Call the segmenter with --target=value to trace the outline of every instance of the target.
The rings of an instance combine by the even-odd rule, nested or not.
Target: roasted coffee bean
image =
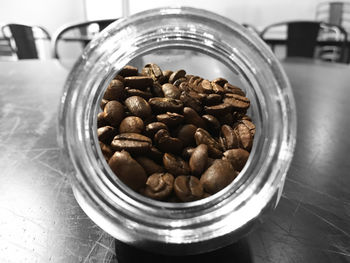
[[[166,78],[164,79],[168,82],[169,82],[169,78],[173,72],[174,71],[168,70],[166,70],[162,72],[164,77]]]
[[[223,159],[231,162],[231,164],[236,171],[241,171],[245,165],[249,157],[249,152],[243,149],[239,148],[237,149],[231,149],[224,152],[224,156]]]
[[[218,119],[221,125],[232,125],[235,121],[234,115],[232,113],[228,113],[221,116],[218,116]]]
[[[250,104],[250,100],[246,97],[235,94],[225,94],[225,98],[223,100],[224,103],[231,105],[234,110],[245,110],[249,108]]]
[[[156,117],[158,121],[163,123],[165,124],[169,127],[173,127],[177,126],[183,122],[184,118],[184,116],[177,113],[176,113],[166,112],[168,113],[157,115]]]
[[[164,172],[164,168],[153,161],[153,160],[143,156],[138,156],[140,157],[136,157],[135,159],[144,169],[147,175],[150,175],[156,173],[160,173]]]
[[[191,172],[194,176],[200,176],[205,169],[207,165],[208,157],[208,149],[207,145],[203,144],[201,144],[197,146],[193,152],[189,160],[189,165]]]
[[[218,119],[211,115],[203,115],[202,118],[205,121],[206,125],[208,128],[212,133],[216,134],[220,131],[220,127],[221,127],[220,123]]]
[[[111,146],[114,150],[118,151],[125,150],[131,153],[136,153],[140,154],[148,152],[152,144],[152,143],[151,139],[143,135],[135,133],[124,133],[118,135],[114,137],[113,141],[111,142]]]
[[[157,82],[162,83],[165,81],[165,77],[163,75],[162,71],[158,65],[153,63],[152,63],[145,65],[145,66],[142,70],[142,74],[150,76],[153,80],[154,81],[159,81]]]
[[[162,85],[160,83],[156,82],[154,82],[152,87],[150,88],[152,93],[154,97],[164,97],[164,95],[162,89]]]
[[[188,80],[184,77],[177,79],[173,84],[174,86],[179,87],[179,85],[183,82],[187,81]]]
[[[196,111],[189,107],[184,107],[183,111],[185,120],[186,123],[195,125],[196,126],[199,128],[207,129],[206,128],[206,124],[204,120],[200,117]]]
[[[224,89],[226,93],[230,93],[235,94],[242,96],[245,96],[245,93],[239,88],[229,83],[227,83],[224,85]]]
[[[158,163],[162,163],[163,158],[163,154],[160,150],[153,146],[152,145],[147,155],[153,160],[157,162]]]
[[[184,106],[189,107],[193,109],[198,113],[200,113],[202,110],[202,105],[201,101],[197,98],[193,97],[187,92],[183,91],[180,96],[180,100],[181,100]]]
[[[176,178],[174,182],[174,190],[176,195],[180,200],[184,202],[188,202],[198,200],[202,198],[204,193],[202,185],[198,179],[199,178],[197,178],[193,176],[188,176],[183,175],[176,177]]]
[[[159,113],[172,112],[176,112],[178,113],[182,111],[183,107],[183,103],[179,100],[170,98],[165,98],[156,97],[152,98],[148,101],[154,112]]]
[[[231,104],[227,103],[222,103],[217,105],[211,106],[205,106],[204,109],[206,113],[212,115],[217,116],[221,116],[231,112],[232,108]]]
[[[125,94],[124,90],[124,86],[122,82],[119,80],[115,80],[115,79],[111,81],[106,90],[104,94],[103,99],[110,100],[115,100],[119,101],[123,99]]]
[[[104,99],[102,99],[100,103],[100,107],[103,111],[105,106],[109,101],[105,99]]]
[[[137,96],[133,96],[131,97],[130,97],[125,100],[125,104],[130,112],[136,116],[141,118],[143,119],[149,117],[152,113],[151,107],[150,106],[146,100],[141,97]]]
[[[129,76],[131,77],[126,77],[124,78],[125,82],[125,86],[137,89],[145,90],[147,87],[151,87],[153,84],[153,80],[151,77],[147,76]]]
[[[180,157],[169,153],[165,153],[163,156],[163,164],[166,170],[173,174],[175,176],[182,175],[186,175],[190,174],[190,169],[188,163],[185,161]]]
[[[137,96],[144,98],[146,100],[150,99],[153,96],[149,88],[145,91],[140,90],[138,89],[134,89],[127,87],[126,86],[125,91],[126,97]]]
[[[195,131],[196,133],[197,128],[195,125],[191,124],[186,124],[179,129],[177,134],[177,138],[181,140],[183,144],[184,147],[188,146],[195,143],[194,137]]]
[[[224,150],[227,150],[235,148],[239,148],[239,139],[238,139],[236,134],[233,129],[228,125],[223,125],[221,128],[221,139],[222,145]]]
[[[175,99],[179,99],[180,97],[181,92],[178,87],[175,86],[175,85],[168,83],[166,83],[162,85],[162,90],[165,97]]]
[[[111,126],[105,126],[97,129],[98,140],[106,144],[110,144],[112,140],[117,132],[115,128]]]
[[[144,195],[157,200],[163,200],[168,197],[169,197],[173,190],[174,182],[174,178],[172,174],[168,173],[154,173],[147,179],[146,186],[144,191]]]
[[[252,121],[251,117],[247,115],[244,115],[240,118],[243,120],[247,120],[251,122],[252,122]]]
[[[154,140],[159,150],[163,152],[168,152],[177,154],[182,152],[183,144],[181,140],[177,138],[171,137],[168,131],[164,129],[160,129],[154,136]]]
[[[105,113],[103,112],[99,112],[97,116],[97,127],[99,128],[105,126],[109,125],[108,124],[107,120],[105,118]]]
[[[219,143],[213,138],[211,136],[206,130],[200,128],[199,127],[195,133],[194,137],[197,145],[204,144],[206,144],[208,147],[208,152],[210,157],[217,158],[221,158],[222,154],[221,147]]]
[[[211,81],[213,83],[220,85],[221,87],[225,87],[224,86],[228,81],[225,79],[220,77],[218,78],[217,78]]]
[[[253,137],[251,134],[250,130],[247,126],[242,123],[238,123],[235,127],[234,130],[239,140],[240,146],[248,151],[250,151],[252,146],[253,138]]]
[[[178,70],[172,73],[169,77],[169,83],[172,83],[173,84],[176,80],[181,78],[184,77],[185,77],[186,73],[185,71],[181,69],[182,70]]]
[[[163,129],[168,130],[168,128],[164,123],[160,122],[152,122],[146,126],[145,132],[148,137],[153,138],[156,133],[160,130]]]
[[[202,184],[205,191],[211,194],[214,194],[221,190],[231,183],[238,174],[238,172],[234,170],[234,169],[229,161],[217,159],[214,162],[202,175],[200,179],[200,181]]]
[[[124,82],[124,77],[122,77],[122,76],[117,74],[116,76],[115,74],[114,80],[118,80],[122,82],[124,85],[125,80]]]
[[[137,133],[141,134],[143,132],[144,128],[144,123],[141,118],[134,116],[130,116],[123,119],[119,127],[119,132],[122,133]]]
[[[206,170],[207,169],[213,164],[216,159],[208,157],[207,164]]]
[[[222,97],[221,95],[217,94],[212,93],[214,94],[208,94],[205,98],[204,100],[204,104],[207,106],[211,106],[216,105],[221,103]]]
[[[221,95],[225,93],[225,92],[224,88],[217,84],[213,83],[211,83],[213,92],[216,94],[217,94]]]
[[[182,152],[182,156],[185,160],[189,160],[191,156],[196,148],[192,147],[187,147],[185,148],[184,148]]]
[[[179,90],[182,92],[190,92],[191,90],[191,88],[188,82],[182,82],[179,86]]]
[[[120,122],[121,122],[124,117],[124,109],[123,105],[120,102],[113,100],[107,103],[104,108],[105,118],[108,123],[112,126],[115,127],[119,127]]]
[[[106,161],[108,162],[109,160],[112,156],[114,152],[109,145],[104,144],[103,142],[99,141],[100,147],[103,155]]]
[[[144,188],[147,180],[147,176],[146,173],[142,167],[137,161],[133,159],[127,151],[120,151],[122,152],[116,151],[110,159],[108,163],[113,172],[117,175],[120,180],[135,191],[139,191]]]
[[[254,137],[256,128],[255,126],[251,121],[251,120],[246,119],[242,119],[242,123],[246,125],[249,129],[251,133],[252,137]]]
[[[209,94],[214,92],[213,89],[211,82],[208,80],[204,80],[200,82],[202,83],[200,84],[202,88],[205,93],[209,93]]]
[[[118,74],[123,77],[136,76],[138,75],[138,68],[128,65],[127,65],[121,69]]]

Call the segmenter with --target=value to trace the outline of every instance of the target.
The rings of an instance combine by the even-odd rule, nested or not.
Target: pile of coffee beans
[[[97,132],[102,152],[111,169],[130,188],[150,198],[171,202],[187,202],[201,199],[216,193],[231,183],[242,169],[247,161],[252,145],[255,132],[255,127],[250,117],[246,115],[250,102],[241,89],[231,84],[224,78],[218,78],[211,81],[194,75],[190,75],[181,69],[176,71],[162,70],[155,64],[146,64],[140,73],[138,68],[129,65],[124,67],[115,77],[108,86],[101,102],[101,107],[103,111],[98,114],[97,121],[98,128]]]

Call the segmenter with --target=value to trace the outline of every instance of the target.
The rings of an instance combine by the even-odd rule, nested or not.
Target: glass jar
[[[270,50],[259,37],[235,22],[210,12],[192,8],[160,8],[139,13],[117,21],[109,26],[90,43],[72,70],[66,82],[60,110],[60,142],[69,162],[73,164],[72,183],[77,201],[89,217],[99,226],[120,241],[148,250],[168,254],[191,254],[209,251],[232,243],[250,230],[254,224],[268,211],[275,207],[280,197],[295,145],[296,127],[295,105],[289,82],[280,64]],[[175,70],[183,68],[190,74],[194,74],[209,79],[223,77],[245,90],[252,106],[248,112],[256,126],[256,133],[251,153],[248,162],[237,178],[227,187],[214,195],[201,200],[185,203],[168,203],[149,199],[131,190],[115,176],[104,159],[97,140],[97,126],[96,122],[100,101],[108,84],[122,67],[128,64],[139,66],[151,62],[156,63],[163,69]]]

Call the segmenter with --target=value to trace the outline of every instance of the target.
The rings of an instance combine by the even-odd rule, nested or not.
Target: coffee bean
[[[143,156],[138,156],[140,157],[136,157],[135,159],[144,169],[147,175],[150,175],[156,173],[160,173],[164,172],[164,168],[153,161],[153,160]]]
[[[110,100],[115,100],[119,101],[123,99],[125,94],[124,93],[124,87],[123,83],[119,80],[115,80],[115,79],[111,81],[106,90],[104,94],[103,99]]]
[[[191,172],[194,176],[200,176],[205,169],[207,164],[208,156],[208,149],[207,145],[203,144],[201,144],[197,146],[193,152],[189,160],[189,165]]]
[[[156,117],[158,121],[163,123],[167,125],[169,127],[173,127],[177,126],[183,122],[184,118],[184,116],[176,113],[166,112],[168,113],[157,115]]]
[[[173,72],[174,71],[168,70],[166,70],[162,72],[164,77],[166,78],[164,79],[168,82],[169,82],[169,78]]]
[[[220,77],[218,78],[217,78],[211,81],[213,83],[220,85],[221,87],[225,87],[224,86],[228,81],[225,79]]]
[[[208,146],[208,150],[209,156],[213,157],[214,158],[221,158],[222,155],[221,148],[220,144],[213,138],[211,136],[206,130],[200,128],[199,127],[195,133],[194,137],[197,145],[204,144],[205,144]]]
[[[221,116],[218,116],[218,119],[221,125],[232,125],[235,121],[234,115],[232,113],[228,113]]]
[[[162,85],[162,90],[165,97],[175,99],[179,99],[180,97],[181,92],[178,87],[174,86],[175,85],[168,83],[166,83]]]
[[[181,157],[182,156],[185,160],[189,160],[191,156],[196,148],[192,147],[187,147],[183,149]]]
[[[168,130],[168,128],[164,123],[160,122],[152,122],[146,126],[145,132],[148,137],[153,138],[156,133],[160,130],[163,129]]]
[[[232,94],[236,94],[241,96],[245,96],[245,93],[239,88],[229,83],[227,83],[224,85],[224,89],[226,93],[227,94],[231,93]]]
[[[113,172],[116,174],[119,179],[129,187],[136,191],[140,191],[145,185],[147,180],[147,176],[146,173],[142,167],[137,161],[133,159],[127,151],[120,151],[122,152],[116,151],[110,159],[108,163]]]
[[[153,111],[157,113],[174,112],[181,112],[183,108],[183,104],[180,100],[169,98],[165,98],[156,97],[152,98],[148,101]]]
[[[100,147],[103,155],[106,161],[108,162],[109,160],[112,156],[114,152],[109,145],[104,144],[103,142],[99,141]]]
[[[229,161],[217,159],[214,162],[202,175],[200,179],[200,181],[202,184],[205,191],[211,194],[214,194],[221,190],[231,183],[238,174],[238,172],[234,170],[234,169]]]
[[[142,71],[142,74],[150,76],[153,80],[153,81],[157,81],[161,83],[162,83],[165,81],[165,77],[163,75],[162,71],[158,65],[153,63],[152,63],[145,65],[145,66]]]
[[[147,87],[151,87],[153,84],[153,80],[151,77],[147,76],[129,76],[131,77],[126,77],[124,78],[125,82],[125,86],[137,89],[145,90]]]
[[[106,144],[110,144],[117,131],[116,130],[114,127],[110,126],[103,126],[105,127],[98,128],[97,132],[98,140]]]
[[[202,110],[202,104],[200,100],[199,99],[192,96],[188,93],[184,91],[183,91],[180,96],[180,100],[181,100],[184,106],[189,107],[193,109],[198,113],[200,113]]]
[[[124,116],[124,109],[123,105],[120,102],[113,100],[107,103],[104,108],[105,118],[108,123],[112,126],[115,127],[119,127],[119,125]]]
[[[249,108],[250,104],[249,98],[235,94],[225,94],[225,98],[223,100],[224,103],[227,104],[231,105],[234,110],[245,110]]]
[[[197,127],[192,124],[186,124],[179,129],[177,134],[177,138],[181,140],[183,144],[184,147],[188,146],[194,143],[195,142],[194,137],[194,135],[197,129]]]
[[[220,130],[220,123],[218,119],[211,115],[203,115],[202,118],[205,121],[206,125],[211,132],[215,134],[217,134]]]
[[[154,139],[155,143],[160,151],[165,152],[175,153],[176,154],[181,153],[183,146],[183,144],[181,140],[177,138],[171,137],[168,131],[164,129],[160,129],[154,136]]]
[[[181,175],[186,175],[190,174],[190,169],[188,163],[185,161],[180,157],[169,153],[165,153],[163,156],[163,164],[166,170],[176,176]]]
[[[99,128],[105,126],[109,125],[108,124],[107,120],[105,118],[105,113],[103,112],[99,112],[97,116],[97,127]]]
[[[223,125],[221,128],[221,137],[222,145],[224,150],[228,150],[234,148],[239,148],[239,139],[238,139],[236,134],[233,129],[228,125]]]
[[[150,106],[147,101],[142,98],[142,97],[137,96],[134,96],[130,97],[125,100],[125,104],[130,112],[136,116],[141,118],[143,119],[149,117],[152,113],[151,107]]]
[[[122,133],[137,133],[141,134],[143,132],[144,128],[144,124],[141,118],[134,116],[130,116],[123,119],[119,127],[119,132]]]
[[[150,148],[152,143],[151,139],[143,135],[135,133],[124,133],[118,135],[114,137],[113,141],[111,142],[111,146],[114,150],[118,151],[125,150],[131,153],[136,153],[140,154],[148,152]]]
[[[205,106],[204,109],[206,113],[212,115],[217,116],[221,116],[231,112],[232,108],[231,104],[227,103],[222,103],[217,105],[211,106]]]
[[[163,200],[168,197],[169,197],[173,190],[174,182],[174,178],[172,174],[168,173],[154,173],[147,179],[146,186],[144,191],[144,195],[157,200]]]
[[[204,104],[207,106],[211,106],[216,105],[221,103],[222,97],[221,95],[217,94],[212,93],[214,94],[208,94],[205,98],[204,100]]]
[[[178,79],[184,77],[185,77],[186,73],[185,71],[181,69],[182,70],[178,70],[172,73],[169,78],[169,83],[173,83]]]
[[[234,130],[239,140],[240,146],[248,151],[250,151],[252,146],[253,138],[248,127],[242,123],[239,123],[235,126]]]
[[[124,85],[125,79],[124,81],[124,77],[122,77],[122,76],[117,74],[116,76],[115,74],[114,80],[118,80],[122,82]]]
[[[109,101],[110,100],[103,99],[102,99],[100,103],[100,107],[103,111],[105,106]]]
[[[251,121],[251,120],[246,119],[242,119],[242,123],[246,125],[249,129],[252,136],[253,137],[254,137],[256,128],[255,126]]]
[[[186,123],[195,125],[196,126],[199,128],[207,129],[206,128],[206,124],[204,120],[200,117],[196,111],[189,107],[184,107],[183,111],[185,120]]]
[[[125,89],[126,97],[137,96],[144,98],[146,100],[150,99],[153,96],[148,87],[146,90],[147,91],[137,90],[139,89],[134,89],[127,87]]]
[[[225,93],[225,92],[224,88],[219,85],[215,83],[211,83],[213,92],[216,94],[217,94],[221,95]]]
[[[224,156],[223,159],[226,160],[230,161],[231,164],[236,171],[241,171],[245,165],[249,157],[249,152],[243,149],[239,148],[237,149],[231,149],[224,152]]]
[[[177,87],[179,87],[181,83],[185,82],[188,80],[184,77],[177,79],[174,83],[173,81],[173,85]]]
[[[160,83],[156,82],[154,82],[150,89],[154,97],[164,97],[164,95],[162,89],[162,85]]]
[[[188,176],[183,175],[176,177],[176,178],[174,182],[174,190],[176,195],[180,200],[184,202],[188,202],[198,200],[202,198],[203,194],[204,194],[202,185],[199,180],[199,179],[193,176]]]
[[[191,88],[188,82],[182,82],[179,86],[179,90],[182,92],[190,92],[191,90]]]
[[[208,80],[203,80],[200,85],[201,85],[202,88],[205,93],[213,93],[213,88],[211,82]]]
[[[136,76],[138,75],[138,68],[128,65],[127,65],[121,69],[118,74],[123,77]]]

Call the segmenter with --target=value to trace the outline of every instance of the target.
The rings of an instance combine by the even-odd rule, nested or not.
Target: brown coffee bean
[[[245,93],[239,88],[229,83],[227,83],[224,85],[224,89],[227,95],[227,93],[229,93],[236,94],[241,96],[245,96]]]
[[[174,182],[174,190],[176,195],[180,200],[184,202],[188,202],[198,200],[202,198],[204,193],[203,190],[202,184],[200,183],[199,179],[193,176],[188,176],[183,175],[176,177],[176,178]]]
[[[98,128],[97,131],[98,140],[106,144],[110,144],[112,140],[117,132],[117,131],[114,127],[110,126],[103,126],[105,127]]]
[[[142,70],[142,74],[150,76],[153,80],[153,81],[157,81],[161,83],[163,83],[165,79],[165,78],[163,75],[162,71],[158,65],[153,63],[149,63],[151,64],[146,64],[144,68]]]
[[[221,103],[222,97],[221,95],[213,93],[214,94],[209,94],[205,97],[204,102],[205,105],[207,106],[211,106],[216,105]]]
[[[182,152],[183,145],[182,141],[177,138],[171,137],[168,131],[164,129],[160,129],[154,136],[154,140],[156,144],[158,149],[163,152],[168,152],[177,154]]]
[[[150,175],[156,173],[160,173],[164,172],[164,168],[153,161],[153,160],[143,156],[138,156],[140,157],[136,157],[135,159],[144,169],[147,175]]]
[[[185,70],[179,69],[181,70],[178,70],[172,73],[169,78],[169,83],[173,83],[178,79],[184,77],[185,77],[186,73]]]
[[[173,81],[173,85],[177,87],[179,87],[181,83],[186,82],[187,82],[187,79],[184,77],[177,79],[174,83]]]
[[[174,180],[174,178],[172,174],[168,173],[154,173],[147,179],[146,186],[144,191],[144,195],[157,200],[163,200],[168,197],[169,197],[173,190]]]
[[[129,76],[131,77],[126,77],[124,78],[125,82],[125,86],[137,89],[145,90],[147,87],[151,87],[153,84],[153,80],[151,77],[147,76]]]
[[[131,97],[130,97],[125,100],[125,104],[130,112],[136,116],[141,118],[143,119],[149,117],[152,113],[151,107],[150,106],[146,100],[141,97],[137,96],[133,96]]]
[[[173,71],[170,70],[166,70],[162,72],[164,77],[165,77],[166,82],[168,82],[169,78],[173,72]]]
[[[246,125],[249,129],[251,133],[252,137],[254,137],[256,129],[255,125],[253,124],[251,120],[246,119],[242,119],[242,123]]]
[[[144,98],[146,100],[150,99],[153,96],[149,88],[145,91],[143,91],[138,89],[134,89],[127,87],[126,86],[125,91],[126,97],[137,96]]]
[[[227,103],[222,103],[217,105],[211,106],[205,106],[204,109],[206,113],[212,115],[217,116],[221,116],[231,112],[232,108],[231,104]]]
[[[162,90],[165,97],[175,99],[179,99],[180,97],[181,92],[178,87],[174,86],[175,85],[168,83],[166,83],[162,85]]]
[[[125,150],[131,153],[135,153],[140,154],[148,152],[150,148],[152,143],[151,139],[143,135],[135,133],[124,133],[118,135],[114,137],[113,141],[111,142],[111,146],[114,150],[118,151]]]
[[[124,109],[123,105],[120,102],[113,100],[107,103],[104,108],[105,118],[108,123],[112,126],[115,127],[119,127],[120,123],[124,117]]]
[[[182,152],[182,156],[185,160],[189,160],[195,149],[194,147],[188,147],[184,148]]]
[[[137,133],[141,134],[143,132],[144,128],[144,124],[141,118],[133,116],[130,116],[123,119],[119,127],[119,132],[122,133]]]
[[[107,120],[105,118],[105,113],[103,112],[99,112],[97,116],[97,127],[99,128],[105,126],[109,125],[108,124]]]
[[[213,89],[211,82],[208,80],[204,80],[200,82],[202,83],[200,84],[202,88],[205,93],[212,93],[214,92]]]
[[[190,174],[190,169],[188,163],[185,161],[180,157],[169,153],[165,153],[163,156],[163,164],[166,170],[172,173],[172,174],[176,176],[181,175],[186,175]]]
[[[221,190],[231,183],[238,174],[238,172],[234,170],[234,169],[229,161],[217,159],[214,162],[202,175],[200,179],[200,181],[202,184],[205,191],[211,194],[214,194]]]
[[[117,74],[116,76],[115,74],[114,80],[118,80],[122,82],[124,85],[125,80],[124,82],[124,77],[122,77],[122,76]]]
[[[160,150],[153,146],[151,146],[150,151],[149,149],[148,155],[150,158],[158,163],[162,163],[163,155],[163,154]]]
[[[100,107],[103,111],[105,106],[109,101],[110,100],[103,99],[102,99],[100,103]]]
[[[191,172],[194,176],[200,176],[205,169],[207,165],[208,155],[208,149],[207,145],[203,144],[201,144],[196,147],[189,160],[189,165]]]
[[[131,188],[136,191],[140,191],[145,186],[147,179],[147,175],[142,167],[137,161],[133,159],[127,151],[120,151],[122,152],[116,151],[110,159],[108,163],[113,172],[114,172],[121,181]]]
[[[152,87],[150,89],[153,95],[153,97],[164,97],[164,95],[162,89],[162,85],[160,83],[156,82],[154,82]]]
[[[221,95],[225,93],[225,92],[224,88],[217,84],[213,83],[211,83],[213,92],[216,94],[217,94]]]
[[[184,118],[184,116],[177,113],[176,113],[166,112],[168,113],[157,115],[156,117],[158,121],[163,123],[165,124],[169,127],[173,127],[177,126],[183,122]]]
[[[194,135],[197,129],[197,127],[192,124],[186,124],[179,129],[177,134],[177,138],[181,140],[183,144],[184,147],[188,146],[194,143],[195,142],[194,137]]]
[[[248,151],[250,151],[252,146],[253,138],[248,127],[242,123],[238,123],[235,127],[234,130],[239,140],[240,146]]]
[[[246,97],[235,94],[225,94],[225,98],[223,100],[224,103],[231,105],[234,110],[245,110],[249,108],[250,104],[250,100]]]
[[[223,125],[221,128],[221,139],[222,145],[224,150],[227,150],[235,148],[239,148],[239,139],[238,139],[236,134],[233,129],[228,125]]]
[[[180,100],[169,98],[165,98],[156,97],[152,98],[148,101],[153,111],[157,113],[174,112],[181,112],[183,108],[183,104]]]
[[[252,122],[252,121],[251,117],[247,115],[244,115],[240,118],[243,120],[247,120],[251,122]]]
[[[180,96],[180,100],[181,100],[184,106],[189,107],[193,109],[198,113],[200,113],[202,110],[202,104],[198,97],[196,98],[192,96],[187,92],[183,91]]]
[[[184,107],[183,112],[185,120],[186,123],[195,125],[196,126],[199,128],[201,128],[206,129],[206,124],[204,120],[200,117],[196,111],[191,108],[187,107]]]
[[[130,65],[127,65],[121,69],[118,74],[123,77],[136,76],[138,75],[138,68],[134,67]]]
[[[220,123],[218,119],[211,115],[203,115],[202,118],[205,121],[206,125],[208,128],[212,133],[216,134],[220,131],[220,127],[221,127]]]
[[[103,142],[99,141],[100,147],[103,155],[106,161],[108,162],[109,160],[112,156],[114,152],[109,145],[104,144]]]
[[[188,82],[183,82],[178,86],[180,87],[178,87],[181,92],[190,92],[192,88],[190,86]]]
[[[222,126],[223,125],[232,125],[235,121],[235,119],[232,113],[228,113],[221,116],[218,116],[218,119]]]
[[[153,138],[156,133],[160,130],[163,129],[168,130],[168,128],[164,123],[160,122],[152,122],[146,126],[145,132],[148,137]]]
[[[249,152],[243,149],[239,148],[237,149],[231,149],[229,150],[224,152],[224,156],[223,159],[226,160],[230,161],[231,164],[236,171],[241,171],[245,165],[249,157]]]
[[[124,87],[123,83],[119,80],[115,80],[115,79],[111,81],[106,90],[104,94],[103,99],[110,100],[115,100],[119,101],[123,99],[125,94],[124,93]]]
[[[225,79],[220,77],[218,78],[217,78],[211,81],[213,83],[220,85],[221,87],[225,87],[224,86],[228,81]]]
[[[199,128],[195,131],[194,137],[197,145],[204,144],[206,144],[208,147],[208,152],[210,157],[217,158],[221,158],[222,154],[221,147],[219,143],[213,138],[211,136],[206,130]]]

